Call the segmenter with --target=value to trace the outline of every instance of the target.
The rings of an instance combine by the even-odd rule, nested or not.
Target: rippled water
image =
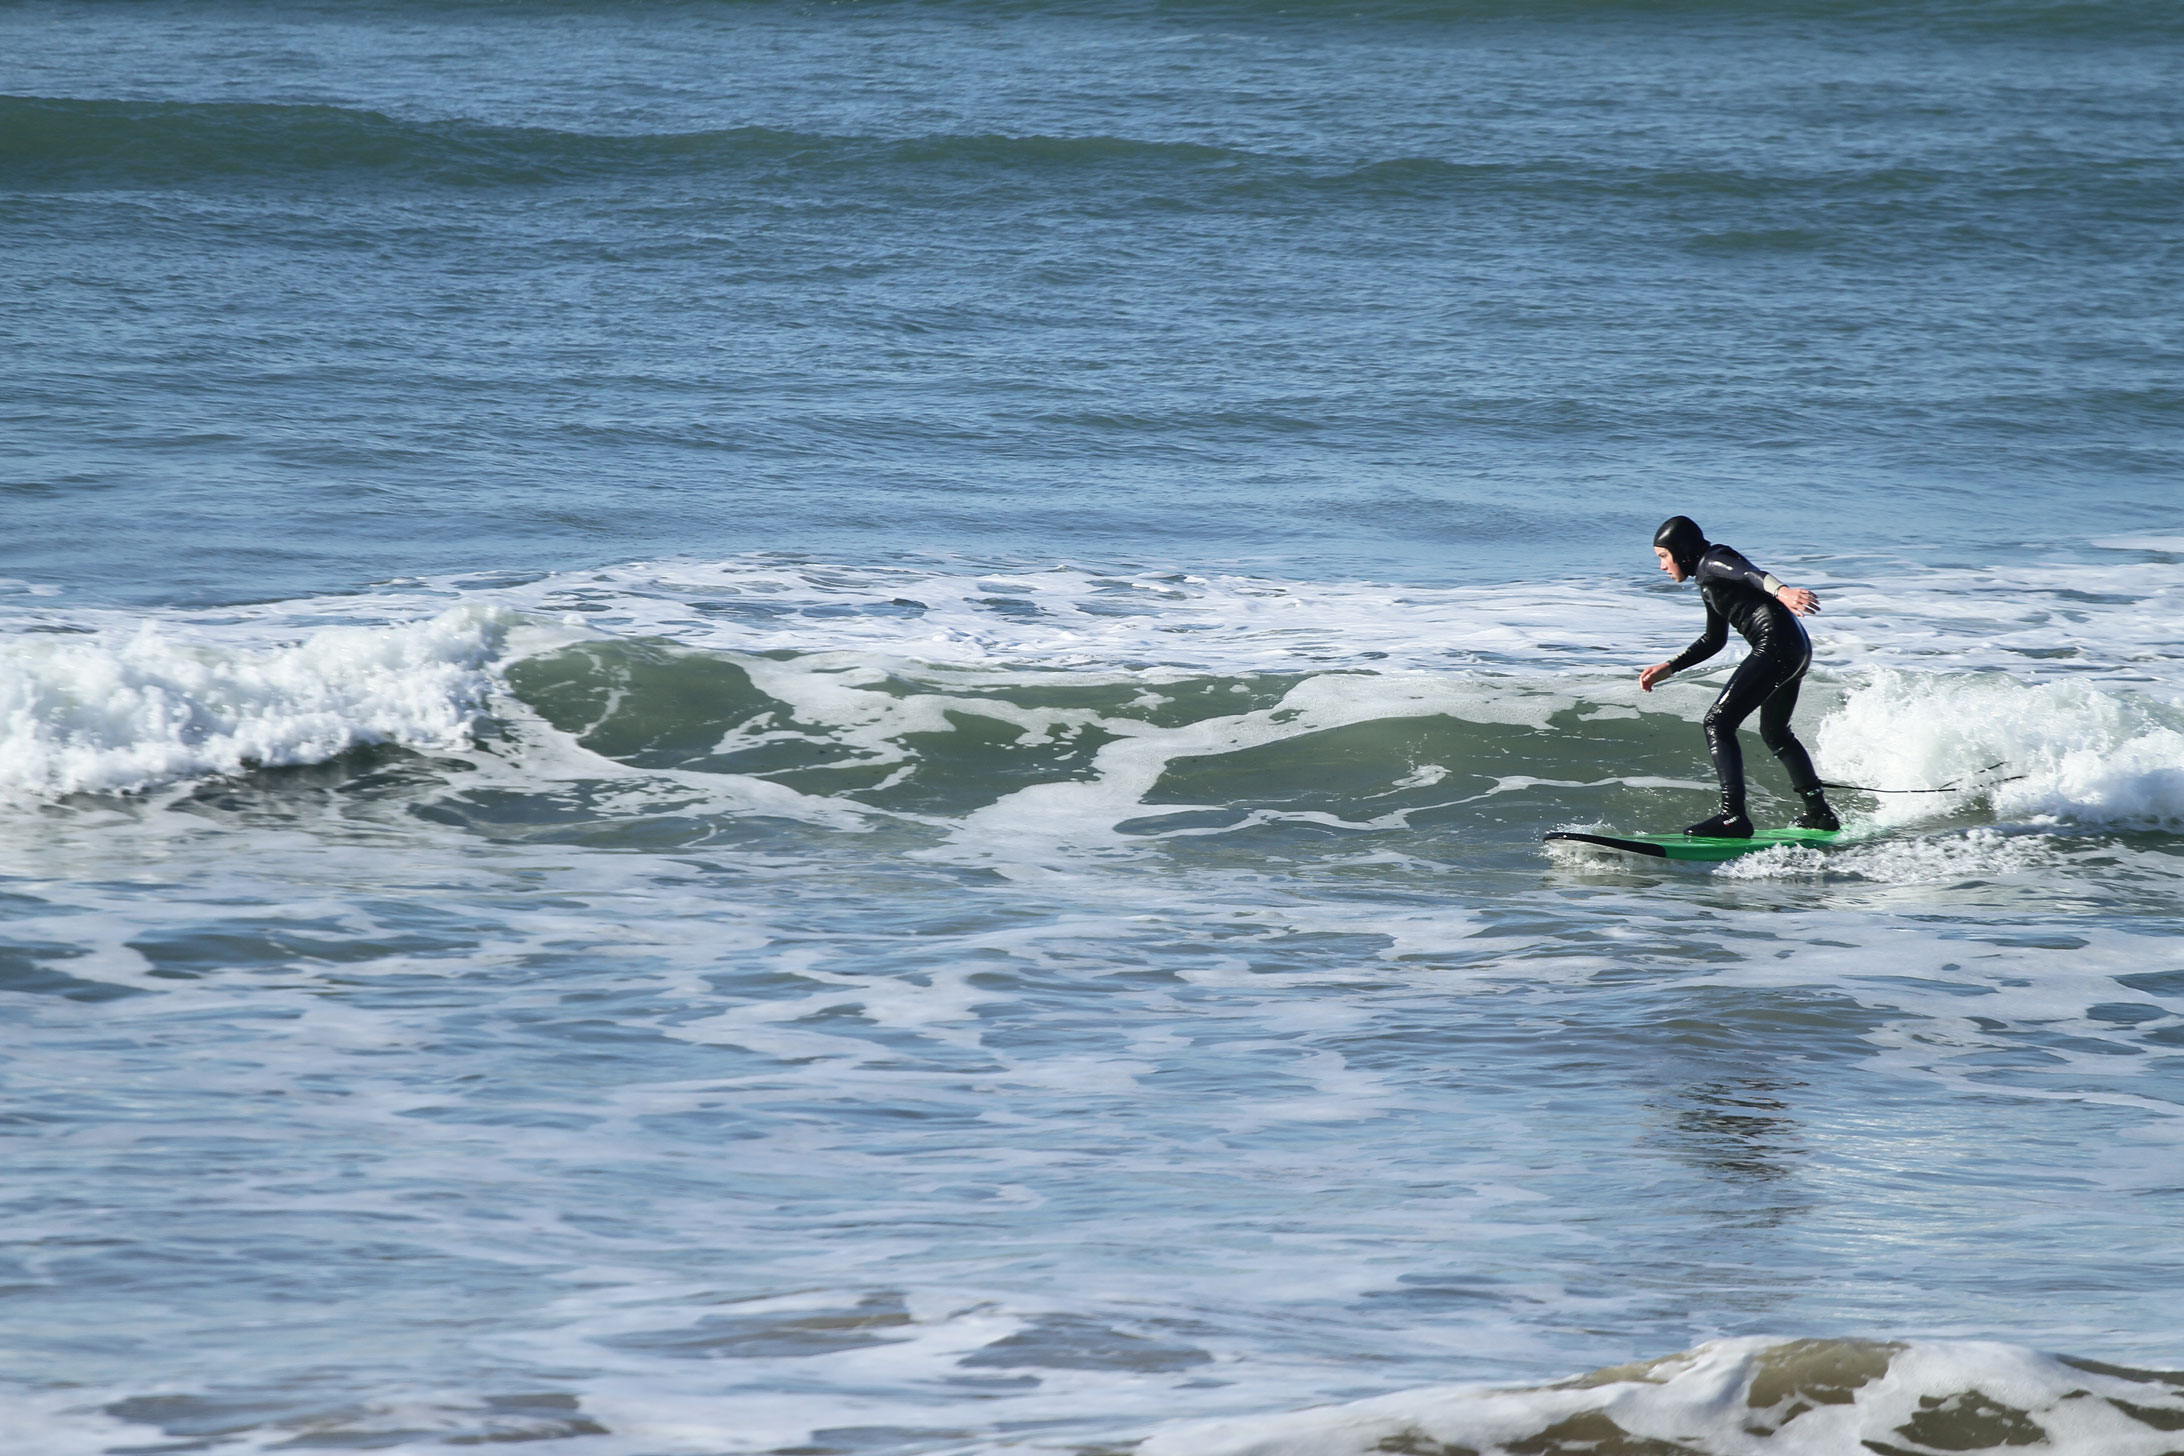
[[[664,8],[19,6],[0,12],[0,301],[8,555],[0,606],[0,1446],[32,1453],[447,1449],[510,1441],[544,1453],[1282,1453],[2173,1452],[2184,1426],[2178,1331],[2184,871],[2184,539],[2176,520],[2176,24],[2160,8],[1234,7],[750,6]],[[1711,797],[1697,722],[1727,661],[1641,695],[1634,674],[1697,634],[1698,604],[1647,568],[1646,534],[1676,508],[1825,598],[1800,727],[1851,818],[1841,848],[1775,851],[1711,870],[1546,852],[1545,831],[1685,824]],[[1758,816],[1791,813],[1776,766],[1752,753]]]
[[[2175,524],[2174,226],[2183,70],[2171,6],[1934,5],[1890,10],[1713,6],[1303,6],[676,6],[635,24],[616,7],[11,6],[1,73],[9,420],[16,570],[146,602],[297,594],[417,573],[587,566],[663,553],[796,549],[856,562],[899,548],[1139,560],[1186,569],[1249,557],[1274,574],[1486,580],[1615,568],[1674,502],[1753,550],[1940,547],[1962,558]]]

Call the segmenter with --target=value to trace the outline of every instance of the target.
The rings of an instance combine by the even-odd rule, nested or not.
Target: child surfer
[[[1680,515],[1665,521],[1653,539],[1660,568],[1678,582],[1696,578],[1707,612],[1703,635],[1673,659],[1643,669],[1639,686],[1649,693],[1657,683],[1716,654],[1726,643],[1726,628],[1733,624],[1751,648],[1704,717],[1703,725],[1720,787],[1720,813],[1685,830],[1688,835],[1735,838],[1752,836],[1737,728],[1757,707],[1762,739],[1782,763],[1806,808],[1794,822],[1799,827],[1834,831],[1840,827],[1808,754],[1789,726],[1802,678],[1810,664],[1811,644],[1798,617],[1819,611],[1818,597],[1810,590],[1786,585],[1756,567],[1730,546],[1709,543],[1697,523]]]

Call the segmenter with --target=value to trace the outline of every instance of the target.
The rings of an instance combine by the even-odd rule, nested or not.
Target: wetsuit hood
[[[1701,528],[1689,517],[1679,515],[1670,518],[1659,527],[1653,538],[1654,546],[1666,549],[1687,577],[1695,573],[1700,559],[1709,546]]]

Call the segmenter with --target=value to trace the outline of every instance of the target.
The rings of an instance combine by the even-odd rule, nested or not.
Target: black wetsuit
[[[1809,796],[1822,788],[1809,756],[1789,726],[1803,676],[1810,664],[1811,646],[1800,620],[1765,587],[1766,575],[1730,546],[1714,544],[1704,552],[1691,576],[1698,582],[1707,612],[1705,633],[1668,664],[1678,673],[1717,654],[1726,643],[1727,628],[1733,625],[1752,647],[1702,720],[1726,810],[1742,814],[1745,797],[1743,762],[1736,729],[1757,707],[1762,740],[1783,764],[1796,791]]]

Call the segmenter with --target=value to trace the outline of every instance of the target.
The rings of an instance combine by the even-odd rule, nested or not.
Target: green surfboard
[[[1747,854],[1787,845],[1825,848],[1839,841],[1845,832],[1802,828],[1758,829],[1750,838],[1719,838],[1672,834],[1646,834],[1619,836],[1574,832],[1553,832],[1543,836],[1547,842],[1564,841],[1590,845],[1650,857],[1689,862],[1723,862]]]

